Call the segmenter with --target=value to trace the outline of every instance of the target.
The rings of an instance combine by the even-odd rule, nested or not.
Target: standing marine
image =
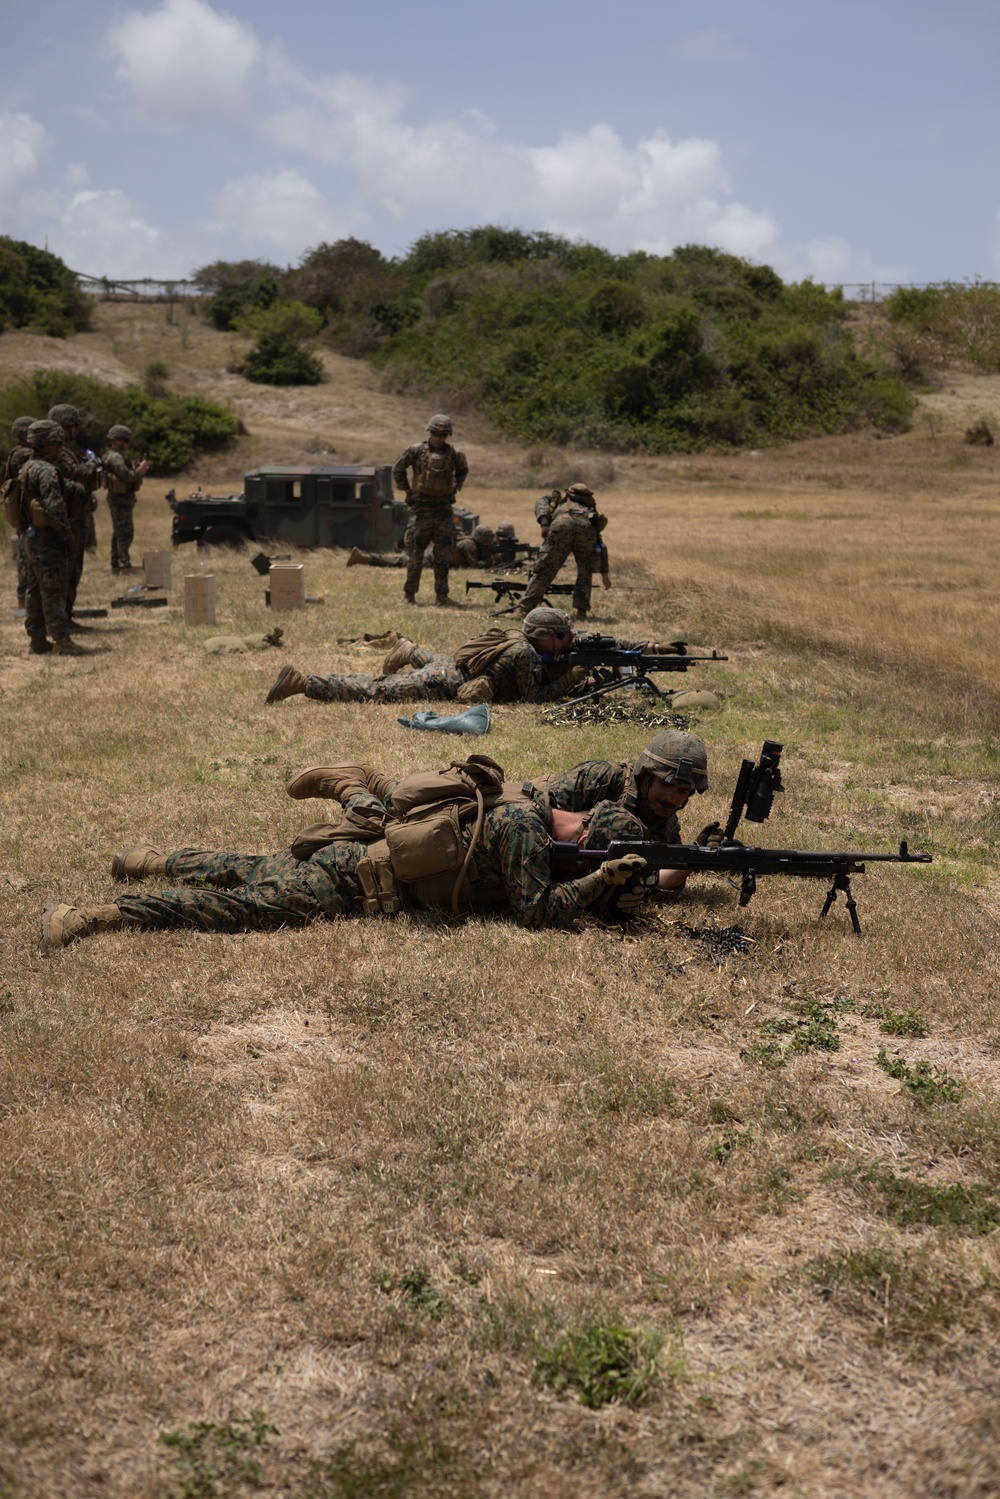
[[[21,416],[12,423],[12,433],[16,442],[6,458],[0,482],[6,488],[10,480],[16,480],[23,467],[32,457],[32,450],[27,444],[27,432],[35,420],[33,416]],[[24,608],[29,576],[27,555],[22,528],[15,525],[18,537],[17,566],[17,608]]]
[[[29,572],[25,602],[25,625],[33,654],[87,655],[91,653],[72,640],[68,602],[70,569],[77,545],[66,502],[66,485],[59,463],[64,431],[59,423],[45,420],[32,423],[26,436],[33,455],[20,471],[24,521],[23,541]]]
[[[65,484],[65,502],[73,537],[68,584],[67,606],[71,618],[84,563],[84,557],[96,502],[94,496],[98,483],[99,472],[97,463],[86,458],[79,449],[77,441],[82,423],[81,413],[74,405],[58,404],[48,412],[48,420],[59,424],[63,430],[63,443],[58,459],[59,470]]]
[[[548,588],[569,556],[576,560],[576,576],[572,601],[578,620],[586,619],[591,607],[592,578],[595,570],[600,572],[604,588],[611,588],[608,554],[601,537],[608,518],[598,511],[594,494],[586,484],[574,483],[564,493],[557,489],[539,499],[534,509],[540,526],[543,542],[539,555],[533,565],[526,590],[520,599],[516,613],[525,614],[542,603]]]
[[[137,500],[137,492],[148,469],[147,460],[137,462],[126,457],[126,449],[133,439],[129,428],[123,425],[114,425],[107,433],[110,448],[103,458],[104,479],[112,521],[111,562],[112,573],[131,572],[130,548],[134,538],[134,510]]]
[[[427,423],[427,440],[404,449],[393,467],[393,483],[402,492],[413,513],[405,538],[408,560],[403,599],[414,605],[421,578],[425,549],[433,544],[435,604],[456,607],[449,597],[449,565],[455,540],[452,507],[467,478],[468,464],[465,454],[448,442],[453,430],[451,417],[438,413]]]

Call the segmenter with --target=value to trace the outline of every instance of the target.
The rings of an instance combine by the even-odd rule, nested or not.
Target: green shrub
[[[320,359],[303,348],[296,338],[286,334],[266,332],[261,335],[244,360],[241,371],[245,378],[253,382],[275,385],[311,385],[320,383],[324,377],[323,366]]]
[[[89,306],[79,289],[77,279],[60,258],[47,251],[6,236],[0,236],[0,328],[29,326],[49,336],[64,337],[89,326]]]
[[[20,415],[44,416],[55,403],[71,403],[80,409],[83,416],[80,441],[99,452],[106,446],[107,428],[119,422],[132,429],[135,448],[146,453],[152,474],[166,475],[184,468],[198,453],[222,448],[240,429],[239,420],[227,409],[196,396],[155,396],[140,386],[116,387],[87,377],[58,371],[40,371],[7,387],[0,395],[0,436],[6,438],[13,420]]]
[[[877,1066],[889,1076],[901,1082],[915,1104],[921,1107],[960,1103],[964,1095],[965,1085],[945,1069],[934,1067],[924,1060],[919,1060],[912,1069],[903,1058],[890,1058],[884,1048],[880,1048],[875,1059]]]
[[[534,1365],[533,1379],[550,1385],[559,1395],[575,1389],[583,1406],[596,1409],[615,1401],[630,1405],[639,1405],[647,1398],[659,1377],[658,1361],[663,1341],[654,1334],[639,1334],[614,1323],[597,1320],[584,1324],[579,1330],[567,1333],[551,1348],[540,1353]]]

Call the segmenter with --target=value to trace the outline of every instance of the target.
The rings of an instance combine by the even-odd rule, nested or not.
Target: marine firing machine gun
[[[728,657],[714,650],[708,655],[697,655],[690,652],[686,642],[677,641],[662,649],[646,653],[639,649],[621,649],[613,636],[598,636],[574,647],[565,659],[568,667],[578,666],[587,667],[594,684],[588,690],[570,697],[576,703],[598,698],[619,689],[651,692],[665,702],[669,698],[649,675],[653,672],[686,672],[690,665],[697,663],[728,661]]]
[[[739,907],[746,907],[756,892],[758,877],[778,875],[831,881],[820,914],[825,917],[842,892],[854,934],[861,936],[861,927],[850,883],[852,875],[865,873],[867,863],[930,864],[931,853],[910,853],[906,840],[900,841],[898,853],[874,853],[838,850],[811,851],[754,847],[735,840],[734,833],[742,815],[752,822],[763,822],[769,815],[774,794],[783,791],[779,767],[782,745],[774,741],[764,741],[759,762],[743,760],[723,839],[719,844],[676,845],[642,840],[613,842],[604,850],[580,849],[576,843],[553,843],[552,856],[558,862],[596,864],[635,853],[645,860],[647,872],[636,877],[645,883],[664,869],[740,876]]]

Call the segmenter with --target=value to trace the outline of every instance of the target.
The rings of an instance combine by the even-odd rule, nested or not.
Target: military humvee
[[[356,547],[379,553],[399,548],[410,513],[406,503],[393,497],[390,465],[322,467],[264,467],[244,474],[244,492],[227,496],[208,496],[199,491],[181,500],[171,490],[166,497],[173,510],[172,540],[175,545],[195,540],[200,547],[216,545],[238,547],[250,542],[279,542],[302,547]],[[456,506],[456,519],[467,533],[478,523],[478,517]]]

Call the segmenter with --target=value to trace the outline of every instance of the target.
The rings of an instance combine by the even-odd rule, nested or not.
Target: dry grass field
[[[1000,1492],[1000,1219],[997,714],[999,459],[960,442],[967,421],[1000,405],[996,382],[963,380],[927,399],[911,435],[881,442],[872,433],[735,457],[617,460],[603,493],[616,589],[600,598],[599,626],[619,634],[685,635],[732,658],[689,679],[722,690],[724,708],[696,722],[710,749],[712,787],[683,818],[687,834],[726,812],[738,763],[768,736],[785,742],[785,791],[759,840],[777,846],[893,849],[901,836],[935,854],[930,868],[873,867],[855,885],[865,935],[853,937],[842,905],[821,921],[819,884],[766,880],[746,911],[727,882],[697,881],[634,929],[532,934],[500,921],[350,920],[266,935],[104,934],[43,959],[34,945],[45,899],[111,900],[110,856],[122,844],[277,849],[330,804],[291,802],[283,782],[302,765],[370,758],[391,771],[438,765],[478,748],[526,776],[593,758],[633,759],[646,736],[635,726],[547,727],[533,706],[497,707],[490,739],[473,743],[406,731],[390,708],[263,701],[278,667],[376,669],[379,657],[337,639],[394,627],[445,648],[482,629],[481,610],[402,606],[400,574],[344,567],[343,553],[306,554],[307,586],[327,602],[281,618],[288,648],[214,658],[204,638],[267,628],[262,581],[241,555],[176,553],[170,608],[114,612],[86,638],[100,653],[82,660],[29,657],[6,547],[0,569],[0,752],[3,756],[0,1197],[0,1495],[169,1499],[256,1492],[333,1499],[373,1496],[781,1496],[971,1499]],[[176,387],[231,398],[250,434],[194,477],[235,488],[244,466],[322,451],[384,462],[423,427],[424,409],[383,393],[368,368],[330,357],[328,383],[304,393],[252,388],[225,372],[231,345],[182,311],[99,307],[96,332],[63,345],[17,333],[0,338],[0,378],[55,363],[134,379],[155,354],[170,364]],[[473,507],[530,535],[529,468],[604,464],[592,455],[533,455],[472,429]],[[184,628],[180,579],[190,569],[218,576],[218,627]],[[137,552],[169,544],[165,482],[148,482],[137,510]],[[81,601],[108,602],[110,522],[103,504]],[[726,955],[711,934],[739,922],[747,951]]]

